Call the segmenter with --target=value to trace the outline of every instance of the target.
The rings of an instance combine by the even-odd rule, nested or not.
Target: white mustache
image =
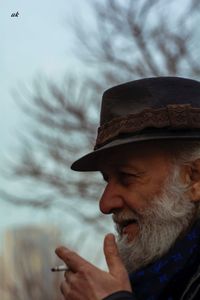
[[[112,218],[114,222],[119,224],[127,221],[132,220],[139,221],[140,218],[138,213],[135,213],[131,211],[129,212],[125,211],[127,212],[122,212],[116,213],[112,215]]]

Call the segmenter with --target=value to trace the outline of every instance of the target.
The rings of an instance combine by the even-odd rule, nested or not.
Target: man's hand
[[[60,247],[56,249],[56,253],[66,264],[70,270],[65,273],[65,279],[61,285],[61,291],[65,299],[70,300],[101,300],[105,297],[115,292],[122,290],[127,291],[131,291],[131,286],[129,281],[128,274],[120,258],[116,243],[115,238],[113,234],[108,234],[104,240],[104,253],[106,260],[109,272],[103,271],[93,265],[84,259],[74,252],[64,247]]]

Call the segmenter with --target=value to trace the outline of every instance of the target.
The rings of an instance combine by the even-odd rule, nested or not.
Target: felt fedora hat
[[[178,77],[154,77],[136,80],[112,87],[103,93],[100,117],[100,124],[97,135],[96,143],[93,151],[74,162],[71,167],[74,171],[94,171],[98,170],[98,159],[108,154],[108,150],[129,143],[134,143],[144,141],[175,139],[200,139],[200,83],[199,81]]]

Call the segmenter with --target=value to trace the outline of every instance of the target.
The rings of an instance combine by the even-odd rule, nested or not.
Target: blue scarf
[[[190,231],[182,238],[178,240],[170,250],[161,258],[157,260],[153,263],[129,275],[132,286],[134,292],[137,300],[172,300],[179,299],[189,280],[195,272],[200,262],[200,220],[198,220],[192,227]]]

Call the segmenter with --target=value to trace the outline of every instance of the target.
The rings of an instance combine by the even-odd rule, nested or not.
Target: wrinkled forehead
[[[137,166],[137,164],[144,164],[150,161],[160,160],[164,160],[168,157],[170,158],[171,157],[171,153],[168,148],[163,143],[162,145],[158,142],[139,142],[141,143],[136,143],[132,144],[124,145],[110,149],[102,156],[99,158],[98,163],[99,169],[101,169],[105,167],[128,166]]]

